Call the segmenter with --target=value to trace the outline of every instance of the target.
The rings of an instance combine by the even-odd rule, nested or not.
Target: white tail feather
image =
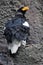
[[[10,49],[12,54],[17,52],[18,48],[22,45],[21,44],[19,41],[15,40],[10,44],[9,43],[8,49]]]
[[[23,39],[22,41],[14,40],[13,42],[8,45],[8,49],[10,49],[12,54],[17,52],[18,48],[22,45],[21,44],[24,46],[26,46],[26,40],[24,41]]]

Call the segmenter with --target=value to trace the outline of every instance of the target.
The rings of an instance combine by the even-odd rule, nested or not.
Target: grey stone
[[[15,14],[15,13],[18,8],[25,5],[29,6],[30,9],[26,14],[27,19],[30,19],[28,21],[30,25],[30,37],[29,38],[30,42],[28,42],[32,44],[29,44],[25,47],[21,46],[19,49],[17,54],[15,55],[17,56],[11,57],[10,55],[7,48],[7,42],[4,36],[3,35],[3,28],[1,27],[0,30],[0,63],[2,63],[4,65],[43,65],[43,0],[33,0],[35,1],[31,0],[0,0],[0,26],[1,26],[5,26],[3,25],[8,21],[6,20],[11,20],[13,16],[14,18]]]

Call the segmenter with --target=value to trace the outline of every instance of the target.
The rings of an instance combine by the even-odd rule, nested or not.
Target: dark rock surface
[[[0,0],[0,65],[43,65],[43,0],[33,0],[35,1],[31,0]],[[26,14],[27,20],[29,22],[30,26],[30,31],[29,44],[25,46],[27,47],[25,47],[21,46],[21,47],[16,55],[17,56],[11,57],[7,48],[7,44],[6,40],[3,35],[3,29],[4,25],[7,20],[11,20],[11,18],[15,16],[16,12],[17,9],[21,6],[23,5],[27,5],[31,8],[30,9]]]

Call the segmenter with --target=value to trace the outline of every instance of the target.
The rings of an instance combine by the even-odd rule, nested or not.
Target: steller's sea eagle
[[[26,20],[25,14],[28,9],[29,11],[29,7],[25,6],[23,7],[22,7],[18,9],[16,14],[15,17],[11,20],[7,21],[7,23],[5,25],[4,30],[4,34],[8,44],[8,49],[12,51],[10,52],[13,54],[15,54],[20,46],[23,45],[25,46],[27,41],[28,37],[30,34],[29,30],[30,30],[29,24]]]

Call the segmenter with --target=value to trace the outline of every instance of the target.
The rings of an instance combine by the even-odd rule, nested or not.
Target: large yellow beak
[[[30,7],[26,6],[22,8],[22,11],[26,11],[30,9],[28,8]]]

